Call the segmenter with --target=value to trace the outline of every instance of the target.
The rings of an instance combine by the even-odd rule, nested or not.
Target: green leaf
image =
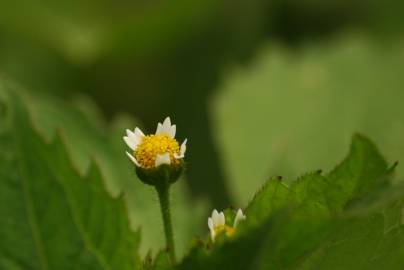
[[[404,124],[402,100],[404,100],[402,65],[404,59],[403,46],[398,43],[379,44],[360,35],[345,34],[328,40],[303,45],[297,50],[292,50],[273,44],[264,48],[248,66],[236,68],[228,72],[222,88],[215,97],[212,114],[217,143],[221,150],[227,175],[232,182],[228,185],[238,204],[245,205],[255,193],[257,187],[262,186],[269,175],[280,175],[287,179],[296,179],[302,172],[321,169],[326,172],[332,169],[349,144],[349,139],[352,134],[359,132],[367,135],[382,148],[389,161],[404,160]],[[399,166],[397,170],[398,179],[404,179],[404,166]]]
[[[345,204],[354,199],[359,199],[370,192],[389,184],[387,178],[383,177],[388,174],[388,167],[386,162],[379,153],[374,145],[367,139],[360,135],[355,135],[352,142],[350,153],[346,159],[326,177],[331,187],[328,187],[327,198],[330,207],[338,209],[343,208]]]
[[[289,187],[278,177],[273,177],[275,178],[270,179],[256,195],[251,202],[245,212],[248,214],[248,222],[253,224],[257,224],[266,220],[269,216],[275,212],[280,208],[284,207],[288,202],[288,200],[291,196]]]
[[[221,245],[216,245],[211,248],[197,247],[182,263],[180,269],[301,269],[378,269],[384,265],[389,265],[388,269],[401,269],[404,262],[404,228],[402,222],[404,188],[391,185],[391,171],[373,144],[364,136],[354,135],[349,155],[336,169],[323,177],[320,171],[306,174],[288,186],[278,178],[270,179],[256,195],[246,209],[247,220],[238,229],[236,235]]]
[[[92,164],[83,178],[71,164],[63,141],[58,135],[50,143],[46,143],[33,129],[23,104],[13,91],[6,90],[2,84],[2,97],[6,96],[6,114],[2,116],[1,141],[1,148],[7,150],[1,152],[0,159],[1,188],[0,193],[0,238],[0,269],[140,269],[140,261],[138,253],[139,234],[132,231],[130,227],[126,205],[122,197],[112,198],[105,189],[101,174],[96,165]]]
[[[148,270],[174,270],[173,265],[172,267],[171,261],[169,255],[166,251],[161,251],[159,252],[158,252],[155,258],[151,263],[150,261],[150,265],[145,265],[145,269]]]
[[[141,183],[135,173],[133,165],[125,154],[126,146],[123,142],[122,137],[127,128],[132,129],[140,124],[128,116],[119,116],[109,125],[105,123],[94,105],[91,101],[80,99],[80,103],[75,100],[69,102],[43,94],[31,94],[16,87],[27,108],[29,120],[37,132],[48,142],[52,141],[57,133],[66,148],[68,157],[75,169],[82,175],[88,171],[91,163],[97,164],[104,179],[107,190],[113,197],[121,193],[125,193],[124,199],[129,212],[131,226],[134,231],[140,229],[142,234],[140,248],[140,253],[143,257],[150,250],[156,252],[164,247],[165,243],[159,207],[154,189]],[[199,201],[190,198],[183,179],[174,184],[171,193],[173,212],[174,231],[177,247],[177,252],[180,256],[185,253],[186,246],[195,233],[202,229],[198,226],[201,222],[204,205]]]

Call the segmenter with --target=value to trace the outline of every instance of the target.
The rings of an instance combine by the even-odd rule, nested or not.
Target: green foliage
[[[49,142],[54,146],[56,140],[64,146],[68,166],[84,179],[88,173],[96,168],[102,176],[103,182],[102,190],[106,187],[109,194],[115,197],[125,193],[121,200],[123,201],[128,210],[131,230],[136,231],[140,229],[141,233],[140,255],[144,255],[149,250],[156,251],[164,247],[164,237],[157,197],[153,189],[142,184],[137,178],[132,165],[127,159],[124,153],[125,147],[122,141],[122,133],[127,128],[136,126],[134,121],[124,117],[119,117],[110,127],[105,124],[92,104],[86,100],[80,99],[77,105],[73,106],[67,102],[44,95],[32,95],[7,82],[1,82],[0,93],[4,96],[1,103],[4,113],[14,110],[14,106],[5,97],[10,93],[14,93],[23,99],[22,106],[29,124],[23,126],[12,119],[8,120],[11,124],[2,126],[2,130],[10,137],[15,133],[14,126],[19,128],[22,134],[33,133],[42,140],[47,142],[41,145],[44,149]],[[189,203],[183,179],[172,188],[173,219],[179,256],[183,254],[186,246],[192,236],[199,229],[195,229],[200,221],[203,206],[195,200]],[[14,156],[15,162],[24,162],[26,157],[36,157],[36,151],[28,151],[22,155]],[[2,155],[11,155],[16,149],[3,148]],[[4,178],[9,177],[4,171]],[[38,164],[45,160],[37,160]],[[18,146],[18,142],[13,145]]]
[[[60,1],[3,0],[0,6],[0,270],[34,269],[143,269],[147,270],[230,269],[250,270],[289,269],[402,269],[404,264],[404,183],[404,166],[388,166],[395,160],[404,160],[403,62],[403,1],[345,0],[263,0],[242,1],[214,0],[134,1]],[[172,266],[166,250],[160,211],[155,191],[137,179],[133,166],[124,153],[127,148],[121,139],[125,129],[141,125],[142,129],[155,128],[155,121],[167,115],[172,116],[178,124],[180,135],[190,139],[186,176],[175,184],[171,191],[174,237],[179,264]],[[211,208],[224,208],[226,224],[233,224],[236,209],[242,206],[247,217],[230,237],[222,232],[212,244],[206,222],[209,212],[200,202],[200,198],[208,198]],[[368,135],[382,149],[388,160],[384,159],[370,140],[362,135],[354,135],[349,154],[340,165],[333,167],[346,150],[349,137],[357,132]],[[244,65],[235,70],[222,74],[229,64]],[[142,123],[119,113],[123,111],[138,116]],[[3,78],[15,80],[27,90],[11,84]]]
[[[65,5],[55,5],[49,1],[40,5],[32,1],[19,1],[15,2],[3,1],[0,4],[2,18],[0,24],[8,32],[22,36],[31,42],[40,42],[61,54],[71,62],[80,64],[92,62],[106,55],[124,55],[133,50],[140,54],[148,54],[160,48],[164,44],[177,41],[185,33],[206,22],[209,14],[217,9],[217,4],[212,1],[196,1],[192,7],[187,1],[177,0],[169,4],[163,3],[151,6],[145,6],[140,2],[129,2],[116,5],[113,1],[91,2],[84,4],[79,1],[72,1]],[[18,18],[23,15],[27,21],[23,22]],[[19,12],[14,11],[16,4],[19,8]]]
[[[170,258],[168,253],[164,251],[160,251],[156,256],[154,260],[153,261],[151,257],[149,261],[145,260],[145,263],[144,268],[147,270],[174,270],[173,266],[171,264]]]
[[[402,68],[404,59],[403,47],[400,42],[393,44],[381,44],[356,33],[331,38],[326,42],[311,43],[294,50],[272,44],[261,51],[250,65],[228,72],[221,91],[216,97],[212,112],[215,122],[215,132],[224,162],[224,166],[231,182],[228,186],[236,199],[241,205],[246,204],[255,192],[257,186],[261,186],[268,175],[280,175],[287,179],[294,179],[303,172],[309,170],[331,170],[348,145],[350,135],[359,132],[367,135],[381,147],[390,161],[404,160],[404,146],[402,142],[404,135],[404,124],[402,100],[404,99]],[[399,178],[404,178],[404,166],[399,166],[396,173]]]
[[[375,190],[380,189],[389,184],[389,178],[385,177],[389,172],[386,162],[370,141],[360,135],[356,135],[353,140],[350,153],[343,163],[341,164],[329,174],[327,178],[329,185],[327,192],[327,202],[331,210],[338,210],[343,209],[346,205],[355,200],[358,200]]]
[[[174,185],[173,195],[174,229],[176,245],[180,247],[180,263],[173,267],[165,250],[160,213],[153,190],[136,179],[132,164],[125,158],[122,137],[124,128],[135,126],[135,121],[121,118],[107,126],[92,102],[80,100],[76,105],[44,95],[32,95],[6,82],[1,82],[0,87],[0,232],[0,269],[146,269],[150,270],[197,269],[349,269],[401,269],[404,264],[404,228],[403,224],[404,186],[393,178],[395,165],[390,167],[371,141],[362,135],[353,135],[350,152],[343,162],[327,173],[318,170],[304,174],[295,181],[279,177],[271,177],[252,198],[245,210],[247,219],[239,224],[234,235],[230,237],[223,235],[213,244],[208,237],[205,217],[201,219],[198,203],[189,199],[180,181]],[[259,173],[244,170],[250,165],[252,171],[267,162],[256,150],[274,139],[263,134],[251,133],[253,123],[243,116],[236,122],[238,134],[230,121],[221,128],[220,136],[230,141],[223,143],[227,154],[247,153],[237,163],[240,168],[232,168],[236,174],[231,184],[240,190],[248,178],[248,190],[239,193],[240,201],[244,201],[259,180]],[[339,82],[339,76],[353,80],[344,70],[345,66],[340,57],[357,65],[364,60],[373,61],[374,53],[368,54],[363,44],[357,47],[344,47],[313,61],[310,51],[301,66],[318,67]],[[324,140],[316,149],[319,156],[307,154],[309,163],[324,158],[319,164],[325,165],[341,149]],[[304,142],[315,141],[312,136],[324,137],[327,132],[314,133],[296,128],[295,132],[303,132],[300,157],[310,152]],[[317,103],[304,109],[311,110],[308,127],[324,119]],[[270,70],[281,76],[290,66],[283,60],[274,59]],[[205,231],[201,240],[196,240],[188,253],[184,248],[198,231],[203,220]],[[258,104],[245,115],[253,114],[255,109],[265,115],[268,108]],[[341,97],[331,90],[324,95],[325,100],[338,97],[345,101],[344,92]],[[240,143],[244,135],[254,136],[254,143],[247,145]],[[365,67],[361,71],[371,75],[380,71],[377,67]],[[233,223],[234,210],[225,210],[227,223]],[[384,71],[385,80],[398,77],[398,73]],[[274,85],[281,81],[299,88],[300,82],[289,82],[281,77]],[[254,100],[259,101],[264,93],[256,90]],[[388,63],[398,65],[392,51]],[[383,103],[393,99],[383,95],[378,100]],[[276,124],[276,109],[270,108]],[[246,122],[246,133],[238,126]],[[402,129],[398,128],[392,137],[399,136]],[[365,93],[357,93],[356,99],[364,98]],[[399,97],[398,87],[390,90]],[[296,117],[295,113],[285,112],[288,117]],[[357,111],[345,104],[355,116]],[[217,112],[225,113],[226,105]],[[240,89],[250,85],[239,83]],[[238,91],[229,93],[244,96]],[[379,139],[382,133],[373,132]],[[280,132],[277,136],[283,136],[287,131]],[[306,160],[296,167],[307,164]],[[338,117],[333,120],[348,120]],[[317,69],[311,76],[318,75]],[[369,106],[378,105],[372,101]]]
[[[401,269],[404,262],[404,228],[402,223],[403,195],[403,186],[391,186],[391,171],[384,160],[370,141],[363,136],[357,135],[353,138],[350,154],[338,167],[325,176],[318,172],[306,174],[288,187],[280,178],[270,179],[256,195],[246,210],[247,221],[240,228],[237,236],[222,245],[207,250],[203,247],[197,247],[182,263],[180,269],[353,269],[378,269],[388,264],[388,269]],[[370,207],[376,203],[377,207]]]
[[[3,92],[7,100],[5,113],[2,117],[1,141],[0,172],[1,176],[0,203],[0,236],[2,240],[0,244],[0,269],[140,269],[140,260],[138,252],[140,234],[131,230],[125,202],[122,197],[114,199],[106,192],[99,169],[92,163],[84,178],[72,167],[63,140],[57,135],[49,145],[33,130],[26,111],[18,97],[12,92]]]

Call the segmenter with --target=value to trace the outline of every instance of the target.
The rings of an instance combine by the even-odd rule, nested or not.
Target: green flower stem
[[[164,229],[166,240],[167,249],[171,260],[174,265],[176,261],[175,252],[174,241],[172,225],[170,207],[169,192],[170,184],[165,184],[163,185],[155,186],[157,191],[160,203],[163,221],[164,225]]]

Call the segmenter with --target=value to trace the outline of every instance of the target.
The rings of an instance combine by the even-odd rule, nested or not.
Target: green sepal
[[[139,167],[136,167],[136,173],[138,177],[143,183],[154,186],[166,185],[170,185],[177,181],[181,175],[184,169],[185,165],[184,160],[179,160],[179,164],[173,165],[164,164],[152,169],[147,169]]]

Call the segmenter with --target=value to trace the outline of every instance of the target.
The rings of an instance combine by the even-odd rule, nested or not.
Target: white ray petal
[[[171,126],[168,133],[169,137],[174,138],[175,138],[176,130],[176,125],[171,125]]]
[[[131,148],[134,152],[138,144],[134,137],[124,136],[123,139],[130,149]]]
[[[214,226],[217,226],[219,222],[218,223],[219,219],[218,221],[219,217],[219,214],[217,210],[215,208],[212,213],[212,218]]]
[[[128,152],[126,152],[127,155],[130,159],[136,166],[140,167],[140,165],[137,161],[135,157]]]
[[[136,134],[132,131],[128,129],[126,129],[126,133],[128,137],[136,136],[134,135]]]
[[[143,132],[138,128],[136,126],[134,134],[139,138],[141,138],[145,136]]]
[[[155,134],[158,135],[160,135],[162,132],[162,127],[163,127],[161,123],[159,123],[158,122],[157,127]]]
[[[163,127],[167,127],[165,128],[170,127],[171,127],[171,121],[170,117],[166,117],[163,123]]]
[[[162,124],[159,123],[156,131],[156,135],[165,134],[172,138],[174,138],[176,130],[176,127],[171,125],[171,122],[170,117],[167,117]]]
[[[186,143],[187,145],[187,139],[185,139],[183,143],[181,145],[180,149],[180,153],[184,158],[185,154],[187,148]]]
[[[158,154],[156,157],[155,163],[155,167],[157,167],[161,165],[166,164],[170,165],[171,162],[169,153],[165,153],[163,154]]]
[[[220,212],[219,215],[219,224],[220,226],[224,226],[225,224],[225,217],[223,212]]]
[[[164,121],[162,125],[162,132],[168,134],[170,132],[171,126],[171,121],[169,117],[167,117]]]
[[[246,218],[246,217],[243,213],[241,209],[238,209],[238,211],[235,218],[233,225],[233,228],[236,228],[240,221],[245,220]]]
[[[144,136],[143,132],[138,128],[137,129],[136,127],[134,132],[128,129],[126,131],[127,136],[126,136],[123,138],[124,140],[131,149],[135,151],[138,145],[141,143],[142,139]]]
[[[213,231],[214,227],[213,221],[211,217],[209,217],[208,220],[208,226],[211,231],[212,229]]]
[[[186,146],[187,140],[186,138],[183,143],[181,145],[180,149],[180,153],[178,154],[175,153],[174,156],[176,159],[181,159],[185,157],[185,153],[187,148]]]
[[[176,137],[175,136],[176,131],[176,127],[175,125],[171,125],[171,121],[170,117],[166,117],[162,124],[160,123],[158,123],[156,131],[156,135],[166,134],[167,135],[172,138]]]

